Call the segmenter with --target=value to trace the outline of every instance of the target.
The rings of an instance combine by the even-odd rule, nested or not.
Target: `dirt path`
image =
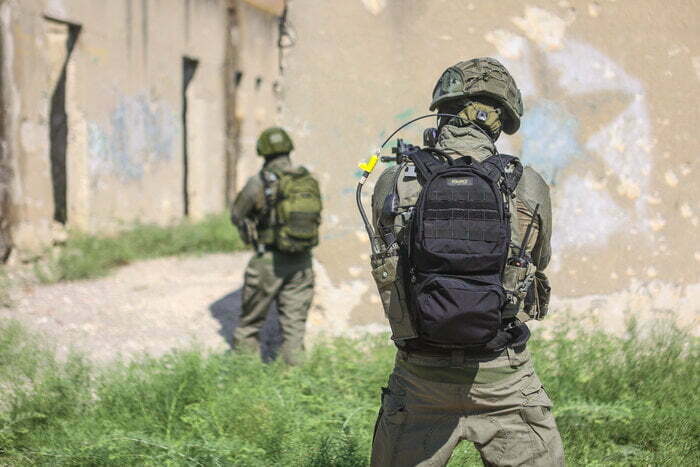
[[[243,271],[251,254],[244,253],[165,258],[138,262],[118,269],[105,278],[48,285],[25,285],[11,289],[12,308],[0,308],[0,319],[15,318],[29,329],[45,336],[48,343],[55,345],[59,355],[66,355],[71,348],[84,352],[95,362],[105,362],[120,357],[130,358],[143,353],[158,356],[176,348],[188,347],[194,344],[216,351],[224,351],[230,348],[230,339],[239,317]],[[334,288],[323,267],[316,261],[316,296],[308,319],[307,342],[322,334],[331,335],[386,331],[387,325],[351,326],[347,312],[336,304],[347,297],[360,295],[365,289],[356,284]],[[281,341],[276,312],[273,308],[263,329],[263,355],[268,358]]]
[[[0,319],[15,318],[32,330],[44,334],[48,342],[55,343],[60,354],[64,354],[72,347],[84,352],[96,361],[108,361],[120,355],[127,357],[144,352],[158,356],[174,348],[185,347],[194,342],[220,352],[228,348],[227,340],[238,316],[243,269],[250,255],[244,254],[219,254],[194,257],[165,258],[135,263],[119,269],[109,276],[102,279],[17,288],[12,291],[14,307],[0,309]]]

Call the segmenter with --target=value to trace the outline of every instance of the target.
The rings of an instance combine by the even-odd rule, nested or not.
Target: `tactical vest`
[[[392,331],[392,337],[400,347],[419,349],[484,349],[506,330],[516,316],[523,318],[526,310],[532,313],[536,307],[526,307],[526,300],[536,269],[530,260],[517,262],[510,260],[520,253],[511,242],[511,212],[514,208],[513,195],[523,169],[516,157],[499,155],[480,162],[464,156],[450,165],[417,148],[411,156],[412,164],[405,164],[396,172],[393,194],[385,201],[378,227],[385,241],[386,252],[373,259],[373,272]],[[409,184],[400,184],[398,178],[403,175],[417,177],[421,184],[420,191],[407,189]],[[392,234],[399,232],[392,247]]]
[[[284,169],[278,168],[261,171],[264,189],[266,208],[259,232],[260,242],[282,252],[295,253],[306,251],[318,245],[319,237],[319,227],[321,220],[322,202],[319,186],[317,181],[306,168],[302,167]]]

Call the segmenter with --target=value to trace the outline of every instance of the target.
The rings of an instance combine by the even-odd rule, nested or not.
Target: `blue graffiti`
[[[548,183],[554,183],[558,172],[582,154],[582,149],[578,140],[578,120],[559,105],[550,101],[543,100],[526,113],[522,121],[521,130],[523,141],[521,158],[525,164],[529,164],[539,172]]]
[[[179,121],[173,112],[150,101],[146,96],[139,95],[121,99],[110,117],[109,125],[107,129],[95,123],[88,124],[88,146],[90,154],[91,172],[95,177],[102,174],[115,175],[123,179],[139,179],[143,177],[147,164],[169,160],[173,157],[174,145],[181,133]]]
[[[414,114],[415,110],[412,108],[408,108],[399,113],[395,115],[394,114],[394,119],[400,121],[406,120],[408,119]]]

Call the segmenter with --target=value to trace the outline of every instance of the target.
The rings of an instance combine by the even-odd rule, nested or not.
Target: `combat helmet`
[[[508,134],[514,134],[520,127],[520,118],[523,114],[523,107],[521,94],[513,78],[507,70],[498,60],[487,57],[483,57],[460,62],[444,71],[435,86],[430,110],[432,111],[446,102],[455,99],[473,96],[481,96],[493,99],[502,106],[505,112],[503,123],[503,131]]]
[[[291,139],[284,129],[277,127],[270,127],[263,131],[259,137],[256,144],[256,149],[259,156],[267,156],[279,154],[285,154],[291,152],[294,148],[294,146]]]

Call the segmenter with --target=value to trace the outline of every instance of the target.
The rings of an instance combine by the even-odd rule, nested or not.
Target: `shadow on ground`
[[[211,314],[220,324],[220,328],[218,332],[226,341],[229,347],[233,348],[233,333],[238,324],[241,311],[241,301],[242,289],[240,288],[218,299],[209,306],[209,310]],[[282,335],[276,305],[273,304],[267,316],[260,335],[261,347],[261,357],[263,361],[268,362],[275,359],[282,341]]]

